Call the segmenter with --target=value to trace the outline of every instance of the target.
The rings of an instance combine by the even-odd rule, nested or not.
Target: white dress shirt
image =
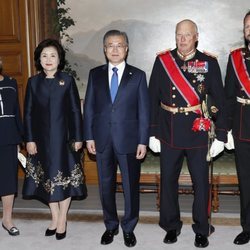
[[[115,66],[110,63],[109,63],[108,67],[109,81],[109,87],[111,87],[111,79],[113,74],[113,70],[111,70],[115,67],[119,70],[117,71],[118,77],[118,87],[120,84],[121,80],[126,64],[124,60],[123,62],[118,65]]]

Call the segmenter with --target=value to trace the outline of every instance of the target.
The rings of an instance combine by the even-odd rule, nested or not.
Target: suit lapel
[[[111,103],[111,98],[109,85],[108,70],[108,66],[107,64],[103,66],[101,71],[100,74],[100,81],[104,82],[103,83],[103,84],[99,85],[103,87],[99,90],[106,96],[108,100],[109,99]]]

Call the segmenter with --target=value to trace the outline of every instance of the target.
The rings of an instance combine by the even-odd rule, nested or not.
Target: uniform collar
[[[244,57],[246,60],[250,60],[250,47],[249,49],[250,44],[247,48],[246,46],[243,50],[242,49]]]
[[[187,54],[188,55],[183,55],[182,53],[178,51],[178,47],[177,49],[177,54],[180,59],[184,61],[190,60],[191,59],[195,56],[196,52],[196,49],[194,49]]]

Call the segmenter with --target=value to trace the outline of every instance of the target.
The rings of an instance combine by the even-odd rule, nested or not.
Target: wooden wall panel
[[[17,0],[12,0],[4,1],[6,0],[1,0],[0,3],[0,18],[1,22],[0,37],[0,42],[15,42],[20,41],[20,35],[19,22],[20,24],[19,15],[19,9],[18,11],[19,5],[19,1]]]
[[[19,96],[20,106],[21,112],[23,112],[23,108],[25,88],[29,70],[28,65],[29,57],[27,53],[27,46],[28,48],[27,40],[26,11],[27,7],[26,4],[27,4],[26,0],[0,0],[0,23],[4,25],[0,25],[0,55],[3,60],[3,72],[8,75],[16,79],[18,84],[19,92]]]
[[[10,51],[8,52],[6,51],[1,53],[2,60],[4,61],[4,68],[5,72],[9,72],[7,73],[11,75],[11,76],[15,75],[16,76],[21,76],[22,74],[22,61],[21,54],[17,51]],[[15,62],[15,64],[12,63]]]

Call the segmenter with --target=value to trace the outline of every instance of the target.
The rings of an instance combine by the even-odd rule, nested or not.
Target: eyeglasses
[[[126,47],[128,46],[121,44],[113,45],[115,44],[110,44],[105,46],[107,50],[113,50],[117,49],[118,50],[122,50]]]

